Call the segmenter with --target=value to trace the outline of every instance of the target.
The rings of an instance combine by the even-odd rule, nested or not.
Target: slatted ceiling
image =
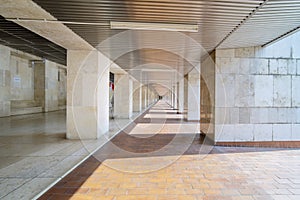
[[[66,65],[66,50],[63,48],[51,42],[32,32],[12,22],[6,20],[0,16],[0,44],[11,47],[15,49],[23,51],[40,57],[45,58],[54,62]]]
[[[244,18],[253,10],[257,8],[264,1],[260,0],[181,0],[93,0],[33,0],[58,19],[64,21],[88,22],[103,23],[109,23],[109,21],[123,21],[144,22],[171,23],[198,24],[200,32],[197,34],[202,37],[190,36],[200,40],[196,40],[209,51],[214,49],[217,44]],[[71,29],[87,41],[93,46],[97,46],[100,42],[117,33],[108,26],[79,25],[67,24]]]
[[[271,0],[267,1],[259,0],[51,0],[33,0],[59,20],[66,21],[103,23],[108,25],[97,25],[67,24],[67,26],[95,47],[104,40],[123,31],[121,30],[110,30],[109,21],[155,22],[160,23],[172,23],[195,24],[199,25],[199,33],[184,33],[198,42],[208,51],[212,51],[219,44],[218,48],[232,48],[262,45],[299,26],[300,16],[300,0]],[[150,37],[141,35],[131,44],[122,43],[109,45],[105,47],[112,54],[120,48],[126,48],[126,45],[136,45],[139,49],[139,45],[143,43],[144,37]],[[196,50],[190,49],[194,47],[176,45],[177,41],[173,39],[172,48],[190,48],[189,55],[193,60],[201,57],[200,51],[198,57]],[[133,59],[147,61],[153,61],[150,52],[141,54],[135,54]],[[120,62],[121,67],[126,65],[126,59]],[[159,54],[155,59],[159,59]],[[249,17],[250,13],[254,14]],[[237,26],[237,30],[233,31]],[[245,20],[245,23],[240,23]]]
[[[102,41],[118,33],[122,32],[122,30],[110,30],[110,26],[100,26],[86,25],[80,24],[82,25],[70,24],[69,23],[68,27],[73,30],[76,30],[76,33],[82,37],[87,41],[93,46],[95,47]]]
[[[220,46],[220,48],[235,48],[249,46],[258,46],[266,44],[277,38],[282,35],[300,26],[300,1],[296,0],[284,0],[286,1],[278,0],[270,0],[249,20],[244,24],[226,40]]]
[[[171,52],[167,52],[159,49],[143,49],[134,51],[125,54],[118,58],[115,62],[118,63],[122,64],[126,63],[124,69],[133,69],[139,65],[143,65],[149,63],[157,63],[174,68],[174,69],[178,69],[178,71],[182,71],[184,66],[190,69],[192,67],[190,63],[189,63],[185,60],[179,57],[175,54]],[[178,65],[178,61],[183,63],[182,65]],[[134,60],[129,58],[135,58]]]

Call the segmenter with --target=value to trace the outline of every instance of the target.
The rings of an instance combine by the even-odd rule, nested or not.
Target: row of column
[[[68,72],[67,83],[67,138],[72,139],[94,139],[98,138],[109,131],[109,76],[111,61],[105,56],[96,50],[92,51],[76,50],[69,50],[67,57]],[[133,79],[127,74],[115,74],[114,109],[114,118],[130,118],[134,112],[139,112],[158,100],[158,96],[149,86],[143,85]],[[178,110],[179,113],[183,113],[186,108],[187,110],[187,120],[196,121],[200,120],[200,69],[194,69],[188,74],[187,81],[183,78],[175,81],[170,88],[170,92],[166,97],[173,108]],[[187,109],[185,106],[185,100],[187,103]]]
[[[109,130],[109,77],[111,62],[108,58],[96,50],[91,51],[81,50],[68,50],[67,61],[68,70],[67,81],[67,139],[96,139],[107,133]],[[150,87],[143,85],[137,81],[132,79],[128,74],[115,74],[114,107],[114,118],[130,118],[134,112],[140,112],[144,109],[148,108],[148,106],[157,101],[158,97]]]
[[[169,89],[169,93],[164,97],[173,109],[178,110],[178,113],[184,113],[184,110],[188,111],[186,117],[188,121],[200,121],[200,115],[201,117],[200,110],[200,68],[194,68],[186,77],[182,77],[174,83],[172,83]]]
[[[115,80],[114,78],[115,83],[114,100],[114,118],[128,118],[132,117],[133,112],[140,112],[145,109],[152,104],[157,101],[158,97],[153,90],[149,87],[144,85],[130,77],[130,74],[115,74]]]

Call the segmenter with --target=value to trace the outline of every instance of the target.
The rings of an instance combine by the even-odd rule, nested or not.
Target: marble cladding
[[[59,106],[65,106],[66,104],[66,96],[67,90],[66,92],[67,76],[66,69],[57,69],[59,70],[59,74],[58,91],[58,102]]]
[[[38,106],[41,106],[45,111],[45,64],[40,62],[41,63],[36,63],[34,69],[34,100]]]
[[[44,111],[52,111],[60,109],[58,105],[65,105],[66,101],[66,74],[65,69],[59,68],[60,65],[46,60],[47,64],[40,62],[33,63],[29,60],[42,60],[42,59],[32,55],[1,45],[0,46],[0,117],[9,116],[12,114],[12,110],[20,109],[14,105],[23,105],[24,108],[28,109],[29,114],[30,110],[28,106],[35,107],[42,107]],[[58,81],[58,71],[61,71],[60,81]],[[27,102],[35,102],[33,106],[32,103],[27,105]],[[39,66],[44,70],[36,70]]]
[[[95,95],[98,73],[98,66],[99,62],[98,53],[95,51],[77,51],[68,51],[68,68],[69,68],[67,80],[67,139],[93,139],[97,138],[97,109],[96,105],[97,99]]]
[[[23,58],[11,55],[10,58],[10,69],[11,81],[11,85],[10,90],[11,88],[11,94],[10,99],[13,100],[33,100],[34,98],[34,70],[31,64],[28,59]]]
[[[147,93],[148,91],[146,86],[142,86],[142,109],[144,109],[148,107],[147,100]]]
[[[133,108],[133,95],[132,97],[133,91],[133,82],[129,74],[115,74],[115,81],[114,102],[114,116],[117,118],[129,118],[132,116]],[[148,98],[147,98],[150,102],[150,93],[148,90]]]
[[[133,112],[140,112],[142,109],[142,84],[137,81],[134,81],[133,84],[133,95],[132,93],[133,99]]]
[[[10,86],[11,82],[10,67],[10,49],[7,47],[0,45],[0,117],[9,116],[10,114]]]
[[[300,139],[300,131],[299,127],[300,123],[300,59],[294,56],[290,58],[280,57],[264,57],[269,54],[260,54],[262,50],[255,47],[248,48],[216,50],[216,86],[215,105],[216,141],[293,141]]]
[[[102,54],[95,50],[91,51],[79,50],[69,50],[67,58],[68,67],[67,86],[67,139],[97,139],[102,135],[107,133],[109,129],[109,70],[110,60]]]
[[[190,121],[200,120],[200,101],[201,97],[200,92],[200,85],[201,81],[200,76],[200,71],[194,68],[193,70],[189,72],[188,77],[188,105],[187,116],[187,120]]]
[[[46,61],[45,68],[45,112],[58,110],[58,90],[59,92],[58,83],[59,80],[58,75],[58,70],[59,70],[55,62]]]
[[[206,59],[202,61],[201,66],[201,75],[200,90],[201,94],[200,96],[201,110],[200,108],[201,113],[201,117],[205,115],[205,120],[209,122],[207,123],[200,123],[200,125],[201,131],[205,132],[208,138],[214,140],[215,135],[214,125],[215,127],[215,120],[212,120],[215,118],[214,113],[215,102],[214,98],[215,94],[215,66],[214,62],[215,52],[212,52]]]

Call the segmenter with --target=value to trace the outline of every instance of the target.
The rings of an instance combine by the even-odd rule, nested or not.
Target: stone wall
[[[11,85],[11,100],[34,100],[34,71],[32,66],[28,59],[22,57],[15,53],[10,55],[10,63]]]
[[[4,46],[0,45],[0,117],[22,114],[37,112],[57,110],[65,108],[66,98],[66,69],[63,69],[61,65],[48,61],[43,62],[41,58]],[[58,74],[60,74],[60,79],[58,79]],[[40,106],[40,110],[36,108]]]
[[[260,141],[300,141],[300,51],[296,52],[292,42],[289,46],[284,45],[281,40],[282,49],[277,44],[264,48],[256,47],[237,49],[216,50],[216,93],[215,100],[216,105],[215,109],[216,135],[215,140],[218,142]],[[287,38],[286,41],[295,40],[294,35],[293,38]]]

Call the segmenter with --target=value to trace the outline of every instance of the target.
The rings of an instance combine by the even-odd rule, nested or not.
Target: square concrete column
[[[157,93],[153,92],[153,102],[155,103],[157,99],[156,98],[156,94]]]
[[[140,112],[142,109],[142,84],[137,81],[134,81],[133,84],[133,111],[136,112]]]
[[[172,93],[171,88],[168,93],[169,98],[169,102],[168,102],[172,108],[172,103],[173,105],[172,100]]]
[[[129,118],[132,116],[133,108],[132,96],[133,90],[133,82],[129,75],[130,74],[115,74],[115,80],[114,78],[115,83],[114,98],[114,117],[117,118]]]
[[[154,93],[155,92],[151,91],[151,96],[150,94],[151,100],[151,104],[155,103],[154,102]]]
[[[188,108],[188,76],[184,76],[184,109],[187,110]]]
[[[95,139],[108,132],[109,128],[109,70],[110,60],[102,54],[96,50],[92,51],[78,50],[68,50],[67,57],[68,74],[67,75],[67,138],[72,139]]]
[[[151,105],[152,103],[152,92],[149,88],[148,93],[148,105]]]
[[[172,92],[170,89],[168,92],[168,102],[171,107],[172,105]]]
[[[4,46],[0,45],[0,117],[10,116],[11,114],[11,78],[10,63],[11,53],[9,47]]]
[[[142,88],[142,108],[145,109],[147,108],[147,88],[148,87],[144,86]]]
[[[188,74],[188,107],[187,120],[192,121],[199,121],[200,119],[200,70],[195,68]]]
[[[59,70],[56,64],[56,63],[46,60],[44,65],[45,69],[45,75],[44,73],[45,79],[45,85],[44,94],[45,92],[44,100],[45,104],[44,110],[45,112],[54,111],[58,110],[58,82],[57,84],[58,76],[58,70]]]
[[[37,105],[42,107],[43,112],[45,112],[45,82],[45,71],[46,67],[45,66],[45,62],[38,62],[34,63],[34,99]]]
[[[178,96],[177,91],[178,93],[177,88],[177,84],[176,82],[173,86],[173,107],[174,109],[178,109]]]
[[[151,92],[149,86],[147,88],[147,108],[151,103],[151,99],[150,101],[151,97]]]
[[[178,111],[179,113],[183,113],[184,111],[184,79],[183,76],[180,80],[179,78],[178,87]]]
[[[170,98],[171,96],[170,101],[171,99],[170,104],[173,109],[174,105],[174,94],[173,87],[171,84],[170,89]]]

